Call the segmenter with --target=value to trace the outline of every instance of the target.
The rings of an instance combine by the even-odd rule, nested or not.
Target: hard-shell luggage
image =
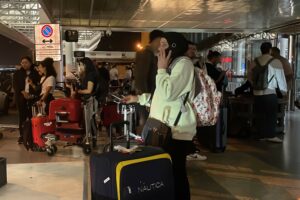
[[[102,125],[106,127],[109,127],[111,123],[124,120],[123,119],[123,117],[121,113],[118,113],[118,104],[113,102],[106,103],[108,104],[104,106],[101,113]]]
[[[49,120],[48,117],[49,116],[35,116],[37,117],[32,117],[31,121],[32,127],[32,131],[33,143],[39,147],[40,148],[44,148],[45,146],[45,141],[42,137],[49,133],[50,133],[54,134],[55,130],[55,124],[54,122]]]
[[[141,147],[141,151],[130,154],[125,154],[117,152],[111,152],[100,154],[93,154],[90,159],[91,191],[92,189],[92,200],[161,200],[165,199],[172,200],[174,197],[172,163],[169,155],[159,148],[151,147]]]
[[[6,93],[2,91],[0,91],[0,114],[8,114],[9,104],[9,99],[7,93]]]
[[[7,184],[7,169],[6,158],[0,157],[0,188],[5,185]]]
[[[23,144],[27,150],[32,149],[33,147],[33,141],[32,126],[31,121],[29,118],[27,119],[22,123],[23,137]]]
[[[209,148],[212,152],[216,152],[216,153],[225,151],[227,143],[227,122],[228,108],[226,107],[221,107],[220,110],[219,116],[217,122],[217,124],[213,126],[200,127],[199,129],[198,140],[205,146]]]
[[[56,99],[50,102],[49,111],[49,120],[53,120],[65,122],[77,122],[81,121],[82,117],[82,112],[81,101],[78,99],[64,98],[60,98],[62,99]],[[59,116],[59,120],[58,118]]]

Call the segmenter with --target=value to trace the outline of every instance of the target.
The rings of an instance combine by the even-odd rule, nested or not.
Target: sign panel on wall
[[[47,57],[50,57],[54,59],[54,61],[60,61],[61,59],[61,42],[60,29],[60,25],[58,24],[38,24],[40,25],[35,25],[35,43],[36,61],[41,61]]]

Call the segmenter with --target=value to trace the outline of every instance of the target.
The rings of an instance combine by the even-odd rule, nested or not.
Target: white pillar
[[[63,76],[64,72],[63,67],[63,62],[61,61],[55,61],[54,64],[55,69],[57,74],[57,78],[56,79],[58,83],[58,85],[62,86],[63,85],[62,83],[64,80],[64,74]]]
[[[66,68],[66,77],[68,77],[72,76],[71,72],[77,71],[75,65],[73,61],[73,43],[71,42],[66,42],[64,41],[65,46],[64,53],[65,51],[65,56],[66,62],[65,60]]]

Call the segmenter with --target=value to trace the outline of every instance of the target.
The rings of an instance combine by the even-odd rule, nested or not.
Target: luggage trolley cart
[[[64,98],[55,100],[50,103],[50,120],[54,120],[55,126],[55,135],[57,135],[59,141],[65,142],[68,144],[66,146],[78,145],[82,147],[84,153],[88,155],[92,152],[92,147],[96,147],[97,133],[96,135],[97,130],[95,118],[96,113],[98,108],[97,101],[92,95],[81,100],[77,99]],[[83,119],[84,123],[81,123]]]
[[[124,135],[122,137],[118,138],[118,142],[123,143],[124,145],[124,140],[125,138],[126,148],[130,148],[130,142],[131,138],[132,138],[137,141],[141,141],[141,137],[135,134],[134,131],[135,128],[134,121],[136,121],[134,118],[136,117],[135,112],[135,104],[124,104],[119,101],[122,99],[114,95],[111,95],[118,100],[113,101],[118,104],[117,107],[117,112],[123,115],[123,121],[115,122],[111,124],[110,125],[109,134],[110,140],[109,144],[105,145],[103,151],[104,152],[113,151],[114,149],[114,144],[112,134],[112,128],[118,126],[123,125],[123,133]]]
[[[36,104],[35,103],[32,107],[32,113],[33,117],[31,118],[32,132],[33,147],[32,151],[46,151],[49,156],[53,155],[57,152],[57,148],[55,144],[58,139],[55,133],[55,125],[53,121],[49,120],[48,116],[46,116],[43,107]]]

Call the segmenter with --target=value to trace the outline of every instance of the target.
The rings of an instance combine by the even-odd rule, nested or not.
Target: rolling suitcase
[[[8,114],[9,104],[9,100],[8,96],[5,92],[1,91],[0,92],[0,114]]]
[[[216,125],[203,127],[198,128],[199,130],[198,138],[199,142],[208,148],[213,152],[217,153],[225,151],[227,143],[227,122],[228,108],[224,106],[223,105],[220,109],[219,117],[217,122]]]
[[[141,147],[141,151],[130,154],[125,154],[117,152],[111,152],[100,154],[93,154],[90,159],[91,191],[92,189],[92,200],[161,200],[166,199],[170,200],[174,199],[173,179],[172,164],[169,155],[159,148],[151,147]]]
[[[124,120],[122,114],[118,113],[118,104],[113,102],[108,102],[103,108],[101,113],[102,125],[108,128],[109,127],[111,123]]]
[[[37,117],[32,117],[31,121],[32,127],[32,131],[33,143],[39,148],[44,148],[45,146],[45,141],[43,138],[43,136],[49,133],[54,133],[55,131],[55,124],[54,122],[49,120],[48,117],[49,116],[41,116]]]
[[[220,110],[219,118],[216,125],[215,143],[214,148],[214,152],[224,152],[226,148],[227,142],[227,132],[228,124],[228,108],[226,107],[222,107]]]

